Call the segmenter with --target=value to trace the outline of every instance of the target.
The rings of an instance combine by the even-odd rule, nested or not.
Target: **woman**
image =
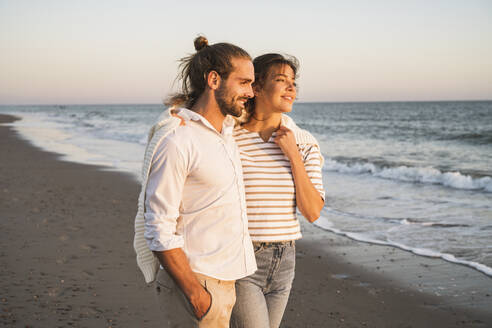
[[[236,282],[236,304],[233,311],[231,323],[231,327],[279,327],[288,299],[294,275],[295,263],[295,240],[301,238],[300,226],[296,216],[296,207],[311,223],[317,219],[324,204],[324,194],[321,174],[322,158],[317,141],[309,132],[298,128],[292,120],[284,114],[291,111],[296,95],[296,78],[298,66],[296,58],[287,58],[278,54],[268,54],[257,57],[253,62],[255,71],[255,82],[253,86],[255,97],[247,106],[247,117],[244,123],[236,127],[234,136],[239,148],[243,170],[248,214],[249,232],[253,241],[258,269],[254,274]]]

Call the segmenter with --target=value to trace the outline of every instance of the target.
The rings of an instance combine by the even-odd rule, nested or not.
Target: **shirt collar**
[[[227,115],[224,120],[222,130],[222,134],[227,136],[232,135],[236,122],[234,118],[232,117],[233,116]]]
[[[284,114],[282,114],[281,117],[281,125],[282,125],[292,130],[296,130],[297,128],[297,126],[293,120],[288,116]]]
[[[173,110],[185,120],[201,121],[205,126],[211,129],[217,133],[221,134],[225,136],[232,135],[233,130],[235,123],[235,121],[233,117],[229,115],[226,116],[223,122],[222,133],[219,133],[212,125],[208,120],[201,115],[193,111],[183,107],[184,108],[179,108]]]

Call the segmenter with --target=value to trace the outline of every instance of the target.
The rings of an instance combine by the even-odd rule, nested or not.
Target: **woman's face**
[[[272,112],[278,112],[282,113],[291,111],[293,103],[296,97],[296,92],[295,75],[292,69],[289,65],[286,64],[282,65],[276,65],[270,68],[263,85],[254,87],[254,91],[256,99],[256,104],[261,104],[262,107]]]

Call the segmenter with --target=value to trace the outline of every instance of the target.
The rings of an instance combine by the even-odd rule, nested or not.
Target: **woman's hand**
[[[291,161],[296,158],[300,156],[297,146],[296,140],[294,134],[291,130],[284,126],[279,126],[281,127],[277,130],[277,134],[274,141],[281,149],[286,157]]]

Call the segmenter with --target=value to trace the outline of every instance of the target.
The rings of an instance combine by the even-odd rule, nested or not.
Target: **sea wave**
[[[430,184],[437,184],[456,189],[475,190],[481,190],[487,192],[492,192],[492,178],[488,176],[477,178],[458,172],[443,172],[432,167],[423,167],[399,166],[395,167],[381,166],[371,163],[362,163],[358,162],[350,163],[343,163],[332,159],[326,158],[323,170],[328,171],[333,171],[348,174],[370,174],[376,177],[386,179],[408,182]]]
[[[467,266],[477,270],[492,278],[492,268],[478,262],[459,259],[455,255],[417,247],[413,247],[394,241],[389,240],[385,241],[380,240],[369,237],[367,234],[354,232],[349,232],[334,228],[332,223],[327,218],[322,216],[318,220],[314,222],[315,225],[324,230],[332,232],[338,235],[344,236],[357,241],[384,246],[396,247],[420,256],[435,258],[440,258],[449,262]]]
[[[492,144],[492,131],[483,131],[479,133],[467,133],[447,136],[447,135],[441,137],[440,140],[455,140],[475,145],[488,145]]]
[[[415,219],[407,218],[401,220],[401,224],[408,225],[419,225],[428,227],[449,228],[466,227],[470,227],[470,225],[469,224],[457,223],[435,222],[423,221]]]
[[[331,213],[341,216],[365,220],[378,221],[386,223],[396,224],[401,225],[416,225],[424,227],[447,228],[454,228],[458,227],[463,228],[468,228],[472,226],[469,224],[456,222],[436,221],[422,220],[424,219],[405,217],[407,218],[401,218],[378,216],[370,215],[338,210],[333,208],[329,208],[325,207],[325,209]]]

